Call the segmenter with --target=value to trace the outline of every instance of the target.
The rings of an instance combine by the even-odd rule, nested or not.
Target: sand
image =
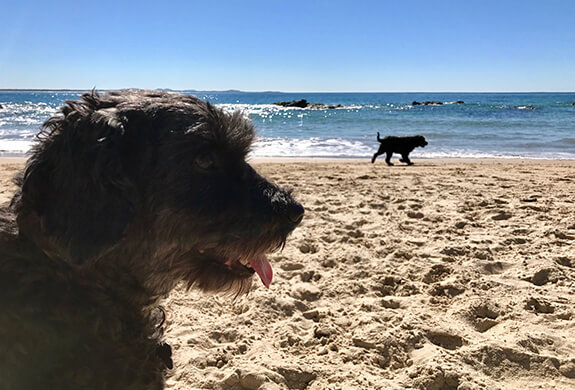
[[[257,279],[250,294],[235,299],[176,289],[164,303],[168,312],[166,337],[173,348],[175,367],[167,381],[167,389],[309,389],[575,389],[575,381],[575,171],[575,161],[552,160],[436,160],[414,159],[417,165],[388,167],[382,162],[334,160],[257,160],[253,165],[271,180],[294,189],[295,197],[307,208],[303,224],[293,233],[283,251],[269,256],[276,275],[269,291]],[[1,162],[1,200],[8,200],[13,189],[9,179],[22,165],[22,161]]]

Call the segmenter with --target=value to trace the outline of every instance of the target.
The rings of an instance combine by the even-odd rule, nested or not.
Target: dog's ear
[[[58,257],[80,264],[95,257],[121,239],[134,215],[135,184],[126,174],[122,157],[127,148],[122,120],[114,109],[90,110],[84,106],[63,110],[64,116],[51,119],[44,126],[40,142],[34,147],[23,178],[18,208],[18,222],[21,233],[32,240],[51,256]]]

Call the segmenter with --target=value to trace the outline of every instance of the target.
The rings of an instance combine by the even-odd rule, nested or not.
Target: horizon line
[[[575,94],[575,91],[484,91],[280,91],[272,90],[254,91],[233,89],[215,90],[182,89],[160,88],[141,88],[129,87],[127,88],[104,88],[100,89],[96,88],[83,89],[81,88],[0,88],[0,92],[83,92],[95,90],[96,91],[110,91],[132,89],[147,89],[155,91],[190,92],[215,93],[274,93],[295,94],[299,93],[304,94],[334,94],[352,93],[361,94],[378,93],[417,94],[455,94],[459,93],[464,94],[497,94],[544,93],[567,94]]]

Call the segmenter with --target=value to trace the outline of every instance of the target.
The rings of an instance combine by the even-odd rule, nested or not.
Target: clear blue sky
[[[195,0],[115,1],[5,0],[0,10],[0,88],[33,88],[110,89],[133,87],[211,90],[238,89],[248,91],[451,91],[575,91],[575,0],[496,0],[356,1],[294,0],[239,0],[235,1]]]

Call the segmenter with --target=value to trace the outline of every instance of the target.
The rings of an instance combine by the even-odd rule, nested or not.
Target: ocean
[[[511,157],[561,159],[575,159],[575,93],[290,93],[268,92],[210,92],[182,91],[211,102],[227,111],[241,110],[252,119],[259,138],[253,148],[253,157],[329,157],[370,158],[379,146],[375,135],[424,135],[429,144],[425,149],[418,148],[411,154],[412,158],[487,157]],[[42,123],[56,112],[65,100],[76,99],[81,92],[43,91],[0,91],[0,156],[23,156],[29,150]],[[337,106],[332,109],[291,108],[278,106],[275,102],[305,99],[309,102]],[[436,101],[444,104],[438,105],[413,105],[413,102]]]

